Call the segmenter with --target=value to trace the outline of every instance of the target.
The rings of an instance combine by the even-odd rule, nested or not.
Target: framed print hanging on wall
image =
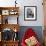
[[[37,7],[35,6],[24,6],[24,20],[28,20],[26,21],[30,20],[28,21],[33,21],[37,20]]]

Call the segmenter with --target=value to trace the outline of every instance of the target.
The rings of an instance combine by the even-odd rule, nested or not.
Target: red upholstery
[[[36,37],[37,36],[35,32],[34,33],[33,29],[29,28],[30,29],[26,29],[28,30],[26,31],[21,43],[22,46],[26,46],[25,39],[29,39],[28,38],[33,36]],[[34,46],[41,46],[39,42]]]

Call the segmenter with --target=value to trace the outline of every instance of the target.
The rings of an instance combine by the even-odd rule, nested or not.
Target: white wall
[[[43,24],[44,15],[43,17],[43,11],[42,0],[17,0],[18,5],[20,9],[19,10],[19,16],[20,14],[19,18],[19,22],[20,26],[43,26],[44,22]],[[35,21],[24,21],[24,6],[37,6],[37,20]],[[0,6],[4,7],[4,6],[8,7],[6,6],[15,6],[15,5],[14,1],[16,0],[0,0]]]

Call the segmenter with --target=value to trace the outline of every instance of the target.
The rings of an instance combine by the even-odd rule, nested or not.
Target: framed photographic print
[[[32,20],[31,21],[37,20],[37,7],[35,6],[24,6],[24,20],[28,20],[26,21],[30,20],[28,21]]]
[[[2,15],[9,15],[9,10],[2,10]]]

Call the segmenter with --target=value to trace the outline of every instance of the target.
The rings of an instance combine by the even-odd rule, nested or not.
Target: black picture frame
[[[37,6],[24,6],[24,20],[27,21],[36,21],[37,19]]]

